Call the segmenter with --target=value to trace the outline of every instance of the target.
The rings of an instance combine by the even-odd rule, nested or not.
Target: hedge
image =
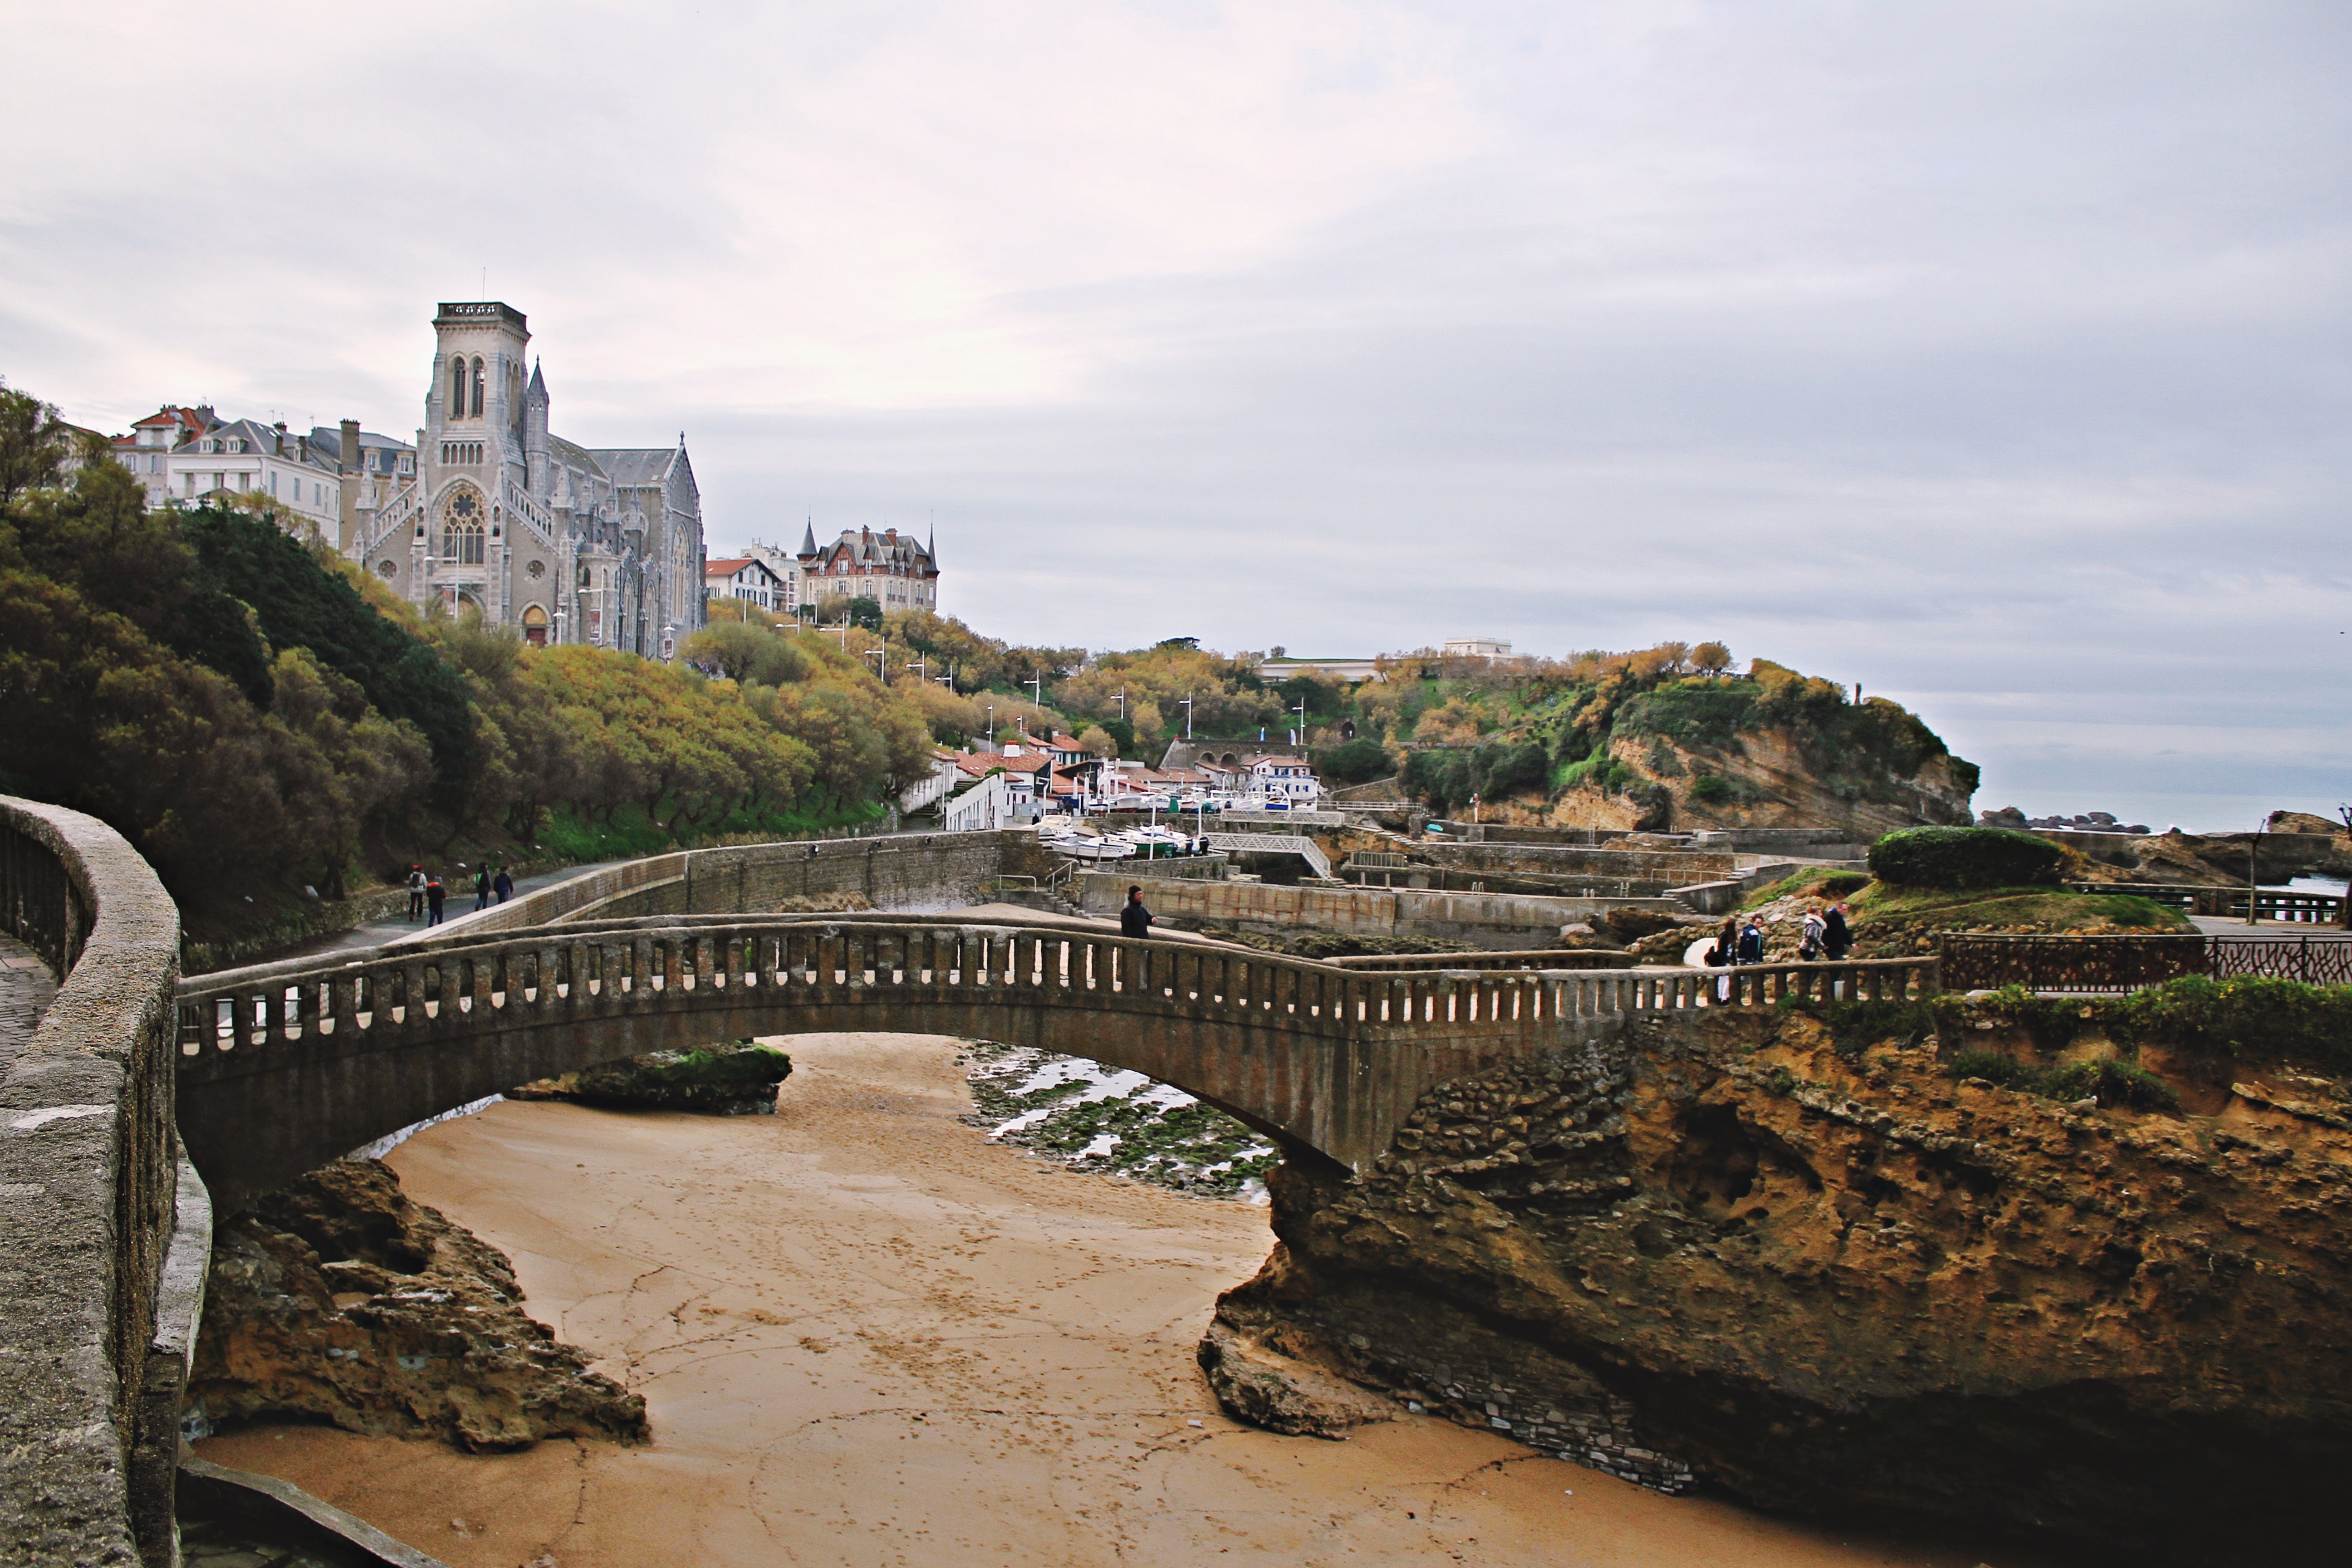
[[[1867,859],[1872,873],[1883,882],[1911,887],[1959,889],[2056,884],[2064,855],[2056,844],[2033,835],[1996,828],[1972,827],[1924,827],[1900,831],[1885,836],[1872,847]]]

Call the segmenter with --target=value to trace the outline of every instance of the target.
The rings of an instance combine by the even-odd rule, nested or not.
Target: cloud
[[[196,15],[8,6],[22,137],[0,185],[0,370],[87,422],[120,426],[166,398],[404,429],[422,409],[432,302],[488,289],[530,312],[565,433],[599,443],[690,438],[717,546],[857,523],[939,521],[950,607],[1002,634],[1115,646],[1181,630],[1225,646],[1369,651],[1478,630],[1545,652],[1700,636],[1916,702],[2007,802],[2071,812],[2123,796],[2262,795],[2311,806],[2352,758],[2335,734],[2352,596],[2343,551],[2347,15],[2306,5],[1169,4],[425,7],[317,16],[230,5]]]

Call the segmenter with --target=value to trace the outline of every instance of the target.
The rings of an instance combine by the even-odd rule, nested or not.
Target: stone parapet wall
[[[756,912],[775,909],[782,900],[856,892],[880,909],[930,912],[987,901],[1000,875],[1045,877],[1058,861],[1037,847],[1034,834],[1015,829],[966,834],[935,833],[793,841],[677,852],[589,872],[493,907],[455,917],[440,926],[397,938],[387,947],[443,946],[564,921],[658,914]]]
[[[1251,882],[1188,882],[1108,871],[1078,876],[1078,903],[1089,914],[1115,914],[1130,883],[1142,884],[1155,913],[1209,925],[1277,933],[1306,929],[1360,935],[1450,938],[1500,950],[1550,946],[1563,926],[1596,912],[1594,900],[1521,895],[1454,893],[1407,889],[1309,888]]]
[[[1730,851],[1618,850],[1553,845],[1431,842],[1415,845],[1412,855],[1440,866],[1475,871],[1580,876],[1614,879],[1653,880],[1677,885],[1736,876],[1740,858]]]
[[[179,929],[177,910],[150,868],[121,837],[95,818],[60,808],[0,795],[0,924],[62,971],[56,994],[0,1079],[0,1563],[169,1562],[171,1474],[176,1457],[176,1392],[148,1385],[175,1374],[170,1356],[154,1357],[157,1295],[177,1215],[173,1048]],[[165,1430],[141,1419],[142,1409],[169,1413]]]

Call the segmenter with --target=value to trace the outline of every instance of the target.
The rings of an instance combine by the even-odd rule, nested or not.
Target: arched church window
[[[449,397],[448,416],[463,417],[465,410],[465,393],[466,380],[465,361],[463,356],[455,356],[449,363]]]
[[[446,505],[443,531],[443,558],[457,564],[480,564],[486,561],[486,542],[480,502],[471,490],[460,489]]]
[[[472,363],[471,416],[479,417],[484,414],[485,392],[485,381],[484,362],[478,356]]]

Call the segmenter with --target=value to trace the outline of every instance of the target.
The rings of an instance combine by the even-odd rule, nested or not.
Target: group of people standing
[[[1825,910],[1809,910],[1803,918],[1797,957],[1802,962],[1842,961],[1853,943],[1844,903],[1832,903]],[[1706,960],[1712,967],[1762,963],[1765,959],[1765,939],[1762,925],[1752,914],[1743,922],[1736,916],[1727,920]]]
[[[426,873],[420,865],[412,865],[405,879],[409,896],[408,919],[413,921],[422,918],[429,927],[444,922],[447,889],[438,873]],[[504,904],[515,890],[512,879],[502,864],[494,870],[488,862],[475,868],[471,879],[476,897],[475,910],[487,909],[494,901]],[[461,862],[458,870],[466,869]]]

